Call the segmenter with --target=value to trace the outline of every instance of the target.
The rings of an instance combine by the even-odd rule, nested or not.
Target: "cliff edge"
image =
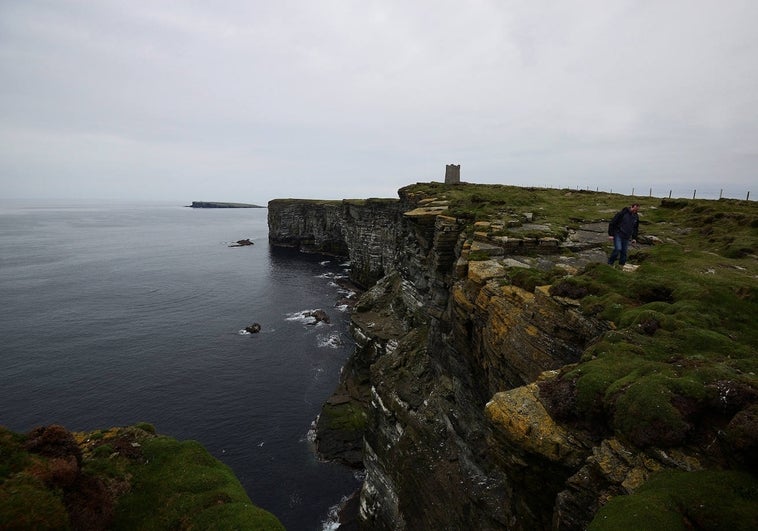
[[[351,328],[357,345],[333,397],[324,405],[318,427],[318,443],[323,455],[366,469],[359,500],[360,524],[364,529],[619,529],[635,518],[666,529],[713,528],[715,523],[748,529],[758,517],[758,483],[755,478],[758,432],[758,332],[751,317],[758,313],[758,211],[754,203],[733,200],[697,201],[626,197],[615,194],[488,185],[421,183],[400,189],[398,199],[318,203],[286,199],[269,203],[270,244],[345,255],[352,263],[354,280],[369,288],[353,310]],[[641,203],[641,235],[625,269],[606,266],[606,225],[615,212],[634,201]]]

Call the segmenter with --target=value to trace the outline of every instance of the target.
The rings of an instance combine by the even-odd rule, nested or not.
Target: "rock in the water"
[[[228,245],[230,246],[228,247],[232,247],[249,246],[254,245],[254,243],[249,239],[240,239],[242,240],[237,240],[235,244]]]
[[[254,323],[249,326],[247,326],[244,330],[252,334],[253,333],[259,333],[261,329],[261,325],[258,323]]]
[[[319,309],[312,311],[305,314],[306,317],[313,317],[315,320],[314,324],[321,322],[330,323],[330,319],[326,312],[321,309]]]

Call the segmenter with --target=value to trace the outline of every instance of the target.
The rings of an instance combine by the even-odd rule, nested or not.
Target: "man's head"
[[[639,204],[637,203],[633,203],[630,207],[631,212],[633,213],[637,213],[639,209]]]

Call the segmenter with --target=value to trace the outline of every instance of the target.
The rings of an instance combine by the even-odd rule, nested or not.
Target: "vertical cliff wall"
[[[269,243],[274,247],[289,247],[305,252],[321,253],[349,258],[351,262],[351,279],[362,286],[369,286],[394,269],[399,248],[400,228],[399,217],[403,206],[395,199],[377,199],[332,201],[277,199],[268,203]]]
[[[268,203],[269,242],[272,246],[292,248],[305,252],[314,252],[347,257],[349,253],[343,233],[344,222],[341,201],[277,199]]]

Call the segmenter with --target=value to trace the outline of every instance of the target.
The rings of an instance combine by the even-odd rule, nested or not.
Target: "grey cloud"
[[[582,0],[556,3],[550,2],[273,2],[83,2],[8,1],[0,4],[0,183],[8,196],[67,195],[145,199],[238,198],[257,202],[298,192],[306,197],[391,196],[399,186],[420,180],[441,179],[446,162],[462,163],[464,180],[627,190],[655,185],[666,189],[725,188],[742,197],[755,180],[758,110],[758,40],[751,23],[758,18],[758,3],[735,0],[719,4],[705,0],[653,2]]]

